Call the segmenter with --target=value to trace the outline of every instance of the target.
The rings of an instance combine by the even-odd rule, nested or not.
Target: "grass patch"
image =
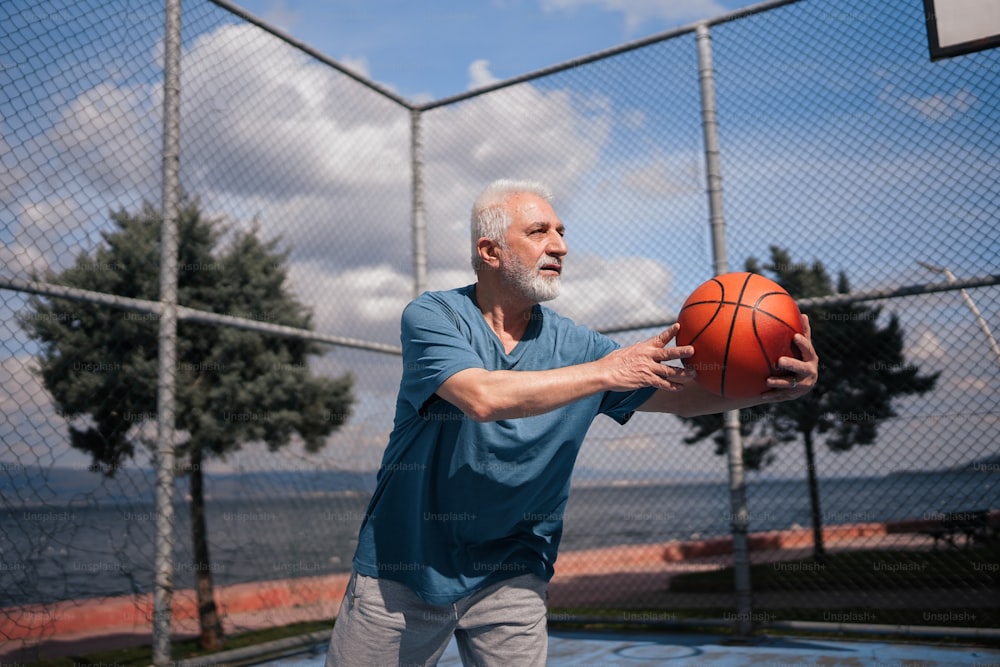
[[[822,563],[810,558],[751,565],[752,588],[755,592],[772,591],[820,591],[954,588],[979,589],[1000,586],[1000,573],[997,565],[1000,561],[1000,545],[991,544],[967,549],[944,549],[921,551],[895,550],[856,551],[831,554]],[[719,570],[681,574],[671,579],[670,592],[731,592],[733,588],[733,568],[728,567]]]
[[[26,663],[32,667],[85,667],[89,665],[123,667],[147,667],[152,664],[152,645],[108,650],[84,655],[47,659]],[[252,631],[227,636],[225,651],[263,644],[271,641],[304,635],[323,630],[332,630],[332,621],[311,621]],[[212,654],[199,648],[197,639],[174,640],[171,644],[171,656],[174,661],[189,659]]]
[[[780,594],[769,596],[770,606],[754,600],[751,622],[762,629],[772,622],[796,621],[865,626],[880,625],[891,626],[1000,628],[1000,608],[981,603],[987,593],[1000,597],[1000,546],[996,543],[960,549],[855,551],[830,554],[822,564],[810,558],[751,565],[752,593],[775,592]],[[671,594],[734,594],[733,567],[716,570],[676,575],[660,601],[654,593],[647,596],[642,609],[557,609],[550,612],[550,627],[561,629],[669,631],[673,628],[722,635],[730,634],[736,626],[735,607],[679,607],[672,603]],[[939,592],[943,589],[974,592],[977,606],[943,606]],[[699,620],[731,620],[731,625],[696,625]],[[921,638],[922,642],[949,643],[946,637]],[[955,638],[958,643],[980,643],[980,639]],[[899,598],[905,594],[908,606],[899,605]],[[835,598],[837,592],[853,594]],[[805,634],[820,636],[824,634],[810,631]]]
[[[562,608],[550,610],[549,630],[554,631],[683,634],[700,634],[724,638],[734,636],[738,630],[733,608],[636,608],[616,609]],[[872,619],[872,609],[844,609],[754,608],[752,617],[755,636],[778,636],[820,638],[859,641],[894,641],[943,645],[999,647],[1000,641],[985,637],[909,635],[889,629],[881,633],[868,632],[858,633],[840,629],[836,630],[775,628],[768,627],[769,622],[790,620],[828,623],[851,619]],[[892,609],[892,620],[884,623],[889,626],[932,626],[937,624],[927,622],[924,612],[938,614],[940,610]],[[1000,610],[987,609],[975,611],[975,623],[963,624],[971,627],[1000,628]],[[732,619],[725,623],[709,622],[704,624],[698,621],[714,621]],[[868,622],[877,625],[884,624],[876,618]]]

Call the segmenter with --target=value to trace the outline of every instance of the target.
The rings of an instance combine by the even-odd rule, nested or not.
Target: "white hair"
[[[539,182],[527,180],[499,179],[489,184],[476,199],[473,205],[471,216],[471,261],[473,269],[477,272],[483,268],[484,264],[478,253],[478,241],[483,237],[497,243],[502,247],[506,247],[505,235],[513,219],[511,212],[505,204],[512,195],[527,193],[535,194],[549,202],[553,199],[552,191],[545,185]]]

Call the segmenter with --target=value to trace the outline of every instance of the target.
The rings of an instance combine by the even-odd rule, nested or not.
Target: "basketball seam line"
[[[734,311],[727,336],[720,382],[720,393],[724,398],[726,395],[726,376],[728,368],[728,360],[733,334],[740,310],[739,305],[742,301],[743,295],[751,278],[755,274],[748,274],[745,279],[741,287],[736,301],[737,307],[733,309]],[[723,288],[723,300],[725,297],[725,293]]]

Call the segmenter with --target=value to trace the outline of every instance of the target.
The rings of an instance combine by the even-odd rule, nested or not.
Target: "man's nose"
[[[562,256],[568,254],[568,247],[563,236],[557,232],[554,231],[549,234],[549,241],[547,251],[550,255]]]

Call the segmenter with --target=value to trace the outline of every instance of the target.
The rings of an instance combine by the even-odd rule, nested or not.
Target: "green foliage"
[[[346,420],[353,400],[349,375],[336,378],[313,376],[307,360],[321,350],[315,343],[238,329],[181,321],[178,325],[176,376],[176,427],[187,436],[180,450],[198,447],[204,455],[223,456],[250,441],[264,441],[273,451],[300,436],[309,451],[321,449],[327,436]],[[96,467],[111,473],[143,443],[143,423],[155,421],[157,408],[158,322],[155,316],[55,298],[46,300],[33,297],[22,325],[43,348],[38,359],[41,376],[59,412],[70,421],[71,446],[89,453]],[[237,232],[202,216],[197,200],[184,199],[179,213],[178,298],[179,305],[260,321],[311,329],[310,313],[286,289],[285,255],[276,250],[276,242],[261,242],[256,229]],[[137,216],[120,210],[110,216],[115,228],[103,234],[104,244],[91,255],[81,254],[72,267],[44,279],[57,284],[148,300],[158,300],[160,213],[147,203]]]
[[[744,464],[749,469],[759,469],[774,461],[776,446],[820,434],[827,447],[835,451],[846,451],[856,446],[872,445],[876,440],[879,423],[896,415],[892,403],[900,396],[925,393],[934,387],[939,373],[921,375],[917,366],[906,361],[903,354],[903,332],[896,316],[891,313],[883,326],[882,307],[849,304],[814,308],[803,311],[809,316],[813,343],[820,357],[819,381],[810,393],[794,401],[756,406],[741,411],[741,431],[744,443]],[[754,258],[747,259],[745,270],[763,275],[765,270],[796,299],[851,293],[847,277],[842,274],[838,277],[836,287],[820,261],[811,264],[793,263],[787,251],[772,245],[770,263],[762,265]],[[694,431],[684,442],[691,444],[712,437],[719,455],[725,452],[721,415],[707,415],[686,420]]]

